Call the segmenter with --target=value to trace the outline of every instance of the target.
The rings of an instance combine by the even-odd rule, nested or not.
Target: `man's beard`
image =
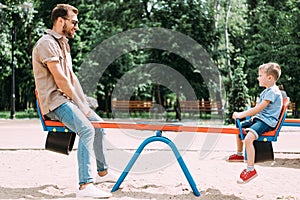
[[[70,30],[69,28],[68,30],[66,23],[64,23],[63,30],[62,31],[65,35],[67,38],[73,38],[73,36]]]

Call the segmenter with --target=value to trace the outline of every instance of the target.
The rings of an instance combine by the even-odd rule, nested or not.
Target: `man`
[[[39,97],[42,114],[48,118],[58,120],[65,124],[68,128],[74,131],[79,137],[77,157],[78,161],[79,185],[80,185],[76,195],[78,197],[107,198],[112,196],[112,194],[98,189],[94,186],[91,167],[91,156],[95,155],[99,182],[111,181],[115,182],[117,177],[110,173],[108,175],[108,169],[103,152],[103,137],[104,133],[103,129],[95,129],[92,125],[90,121],[103,121],[89,106],[84,94],[81,86],[77,78],[72,69],[72,64],[69,45],[67,38],[74,38],[75,31],[79,30],[78,23],[78,10],[73,6],[66,4],[59,4],[52,10],[51,17],[53,25],[52,30],[46,30],[46,34],[39,39],[34,48],[32,55],[33,67],[36,89],[38,93]]]

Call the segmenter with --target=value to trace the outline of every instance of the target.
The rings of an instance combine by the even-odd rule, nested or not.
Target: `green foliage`
[[[256,74],[252,72],[255,71],[259,65],[268,62],[275,62],[279,63],[282,69],[282,75],[278,82],[284,85],[287,92],[293,102],[296,102],[297,108],[300,104],[300,96],[298,95],[299,89],[299,78],[300,72],[299,68],[300,64],[300,42],[299,38],[300,26],[298,22],[300,15],[300,6],[299,1],[295,0],[271,1],[265,1],[261,0],[259,1],[251,1],[252,8],[248,16],[249,25],[248,38],[246,41],[246,47],[245,54],[247,57],[247,61],[245,66],[246,72],[248,75],[248,87],[251,88],[256,84]],[[250,95],[254,97],[260,89],[257,87],[250,90]]]
[[[8,6],[7,8],[1,9],[0,14],[1,15],[0,22],[1,33],[0,49],[1,53],[0,64],[0,76],[1,94],[6,94],[0,96],[0,110],[8,110],[10,103],[12,75],[12,42],[14,39],[14,60],[13,64],[15,68],[15,72],[16,76],[15,81],[16,87],[16,109],[19,110],[31,105],[34,100],[34,96],[32,96],[32,91],[34,91],[34,86],[33,77],[31,71],[31,57],[30,57],[32,46],[32,30],[34,22],[34,10],[19,6],[24,2],[10,1],[7,0],[2,3]],[[14,30],[15,36],[13,33]]]
[[[298,107],[300,103],[300,90],[298,89],[300,72],[300,42],[299,38],[300,28],[298,21],[300,17],[300,5],[298,0],[267,1],[261,0],[252,0],[230,1],[225,0],[211,1],[187,1],[175,0],[171,1],[139,0],[116,1],[110,0],[97,1],[93,0],[77,0],[72,2],[65,0],[54,0],[50,1],[30,0],[33,4],[34,10],[27,12],[15,6],[24,1],[4,0],[0,2],[7,5],[9,9],[0,10],[0,53],[0,110],[10,110],[11,62],[11,31],[15,26],[16,34],[14,64],[16,71],[16,107],[19,111],[35,107],[34,84],[31,63],[31,52],[34,44],[41,36],[46,28],[51,28],[50,14],[53,7],[59,3],[70,3],[79,9],[79,29],[74,39],[70,41],[75,74],[81,70],[82,64],[93,49],[104,41],[119,33],[136,28],[153,27],[165,28],[182,33],[192,38],[200,44],[207,52],[221,72],[223,86],[217,89],[226,91],[228,102],[228,118],[230,122],[232,112],[243,110],[247,99],[255,99],[260,90],[257,85],[257,68],[260,64],[272,61],[280,64],[282,68],[282,75],[279,82],[284,85],[288,94]],[[137,72],[136,68],[149,63],[159,63],[173,68],[187,79],[195,91],[198,99],[210,99],[208,87],[200,73],[182,56],[193,57],[192,52],[184,52],[183,56],[166,51],[155,49],[136,49],[137,45],[131,42],[133,52],[126,52],[112,63],[103,74],[97,84],[97,91],[90,95],[96,95],[100,105],[99,112],[109,114],[111,95],[119,79],[125,75],[135,74],[137,84],[131,98],[145,100],[153,100],[157,103],[169,102],[164,106],[172,106],[177,98],[181,98],[181,94],[170,90],[151,81],[152,75],[148,73]],[[147,43],[149,39],[141,34],[140,41]],[[144,77],[150,78],[141,84],[137,81]],[[90,77],[85,75],[81,81],[88,82]],[[92,62],[90,66],[97,66],[101,62]],[[108,56],[112,52],[106,51],[102,56]],[[176,81],[170,81],[170,85],[176,85]],[[174,42],[174,46],[180,45]],[[227,30],[228,36],[224,35]]]
[[[247,78],[246,80],[247,75],[244,73],[243,68],[245,62],[244,58],[239,57],[235,60],[240,64],[233,70],[233,74],[231,82],[231,86],[227,97],[228,99],[228,106],[226,112],[227,117],[226,118],[226,123],[234,123],[233,119],[231,117],[234,111],[235,112],[240,112],[245,110],[247,103],[249,99],[248,93],[248,89],[246,85],[247,83]]]

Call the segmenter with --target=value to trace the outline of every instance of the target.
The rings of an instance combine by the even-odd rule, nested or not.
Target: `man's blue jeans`
[[[79,137],[78,149],[77,156],[78,161],[79,181],[79,185],[86,183],[93,182],[93,175],[91,165],[91,159],[94,154],[96,158],[97,172],[107,170],[108,167],[106,163],[105,158],[103,151],[103,142],[104,130],[99,128],[94,128],[90,121],[103,121],[93,110],[87,118],[74,103],[70,102],[66,102],[57,108],[46,115],[48,117],[52,119],[61,121],[64,124],[70,129],[76,133]]]

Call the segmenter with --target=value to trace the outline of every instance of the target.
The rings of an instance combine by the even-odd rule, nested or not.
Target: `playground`
[[[74,117],[68,112],[63,111],[55,117],[69,126],[50,120],[46,114],[68,101],[77,106],[86,117],[91,113],[84,98],[104,121],[93,121],[92,126],[106,129],[105,143],[106,157],[109,168],[118,178],[115,183],[103,183],[95,185],[100,189],[113,192],[113,199],[158,199],[210,199],[255,199],[300,199],[300,135],[299,54],[299,12],[299,0],[268,1],[260,0],[234,1],[229,0],[207,1],[132,1],[98,1],[84,0],[73,1],[74,5],[57,5],[58,1],[25,0],[19,1],[2,0],[0,4],[1,51],[0,78],[0,199],[75,199],[78,186],[78,174],[85,179],[81,169],[77,170],[77,160],[89,159],[91,154],[77,157],[78,136],[82,130],[91,133],[92,128],[88,122],[81,126],[82,118],[76,117],[76,122],[63,118],[59,115]],[[243,129],[239,120],[259,112],[266,111],[262,121],[273,127],[277,124],[274,130],[267,131],[254,142],[254,137],[247,135],[244,143],[247,148],[242,158],[241,141],[236,151],[236,134],[243,139],[247,130]],[[279,110],[279,99],[271,100],[273,88],[279,97],[276,85],[280,86],[284,106]],[[225,161],[232,153],[238,153],[239,164]],[[88,181],[81,179],[80,189],[78,193],[90,195],[88,190],[82,190]],[[243,179],[244,183],[256,176],[253,159],[258,173],[257,178],[246,184],[237,184],[237,178]],[[239,176],[248,157],[247,170]],[[250,108],[248,114],[234,113]],[[262,70],[272,66],[272,73]],[[37,93],[39,91],[41,104],[36,104],[39,100]],[[262,104],[257,102],[262,93]],[[84,165],[83,169],[90,170],[89,165]],[[280,111],[279,123],[275,122]],[[102,144],[88,148],[98,148]]]
[[[248,199],[300,199],[300,158],[298,141],[300,140],[299,128],[283,126],[277,142],[272,143],[275,155],[275,162],[267,162],[256,164],[259,177],[244,186],[236,183],[240,170],[245,167],[245,163],[229,163],[224,160],[235,151],[235,134],[216,134],[216,143],[205,156],[201,156],[205,150],[202,146],[208,134],[187,132],[177,133],[167,132],[163,134],[173,139],[178,134],[186,135],[195,134],[192,142],[187,149],[178,148],[202,196],[196,197],[183,173],[175,159],[168,164],[162,167],[154,160],[148,159],[143,162],[138,161],[152,152],[164,156],[164,154],[174,157],[169,148],[162,149],[163,143],[154,143],[146,148],[118,190],[113,193],[112,199]],[[68,156],[45,150],[45,142],[47,133],[42,130],[40,120],[0,120],[0,132],[5,134],[1,134],[0,159],[1,170],[0,177],[1,182],[0,189],[0,199],[75,199],[74,191],[77,186],[76,167],[76,146]],[[118,155],[114,152],[121,150],[133,154],[140,142],[132,140],[122,143],[124,132],[120,129],[107,129],[106,139],[118,147],[107,149],[108,155]],[[108,160],[114,172],[119,176],[125,166],[118,166],[112,162],[118,157],[108,156]],[[104,190],[110,191],[115,183],[105,183],[96,185]],[[146,173],[138,173],[139,169],[144,169]],[[130,160],[126,158],[125,163]],[[142,130],[141,134],[146,134]]]

